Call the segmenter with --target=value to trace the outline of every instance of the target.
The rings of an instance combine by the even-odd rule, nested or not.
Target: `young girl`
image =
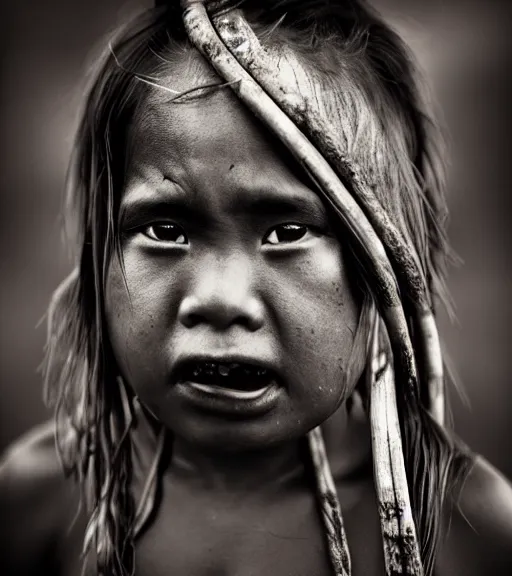
[[[509,574],[512,563],[512,488],[494,468],[464,447],[444,425],[442,365],[432,308],[443,295],[445,257],[443,177],[436,131],[425,114],[407,51],[391,30],[361,1],[294,0],[218,2],[165,2],[127,24],[112,43],[99,66],[85,104],[70,170],[70,195],[79,230],[77,267],[55,294],[50,307],[46,370],[47,398],[56,408],[56,425],[38,429],[11,448],[0,469],[2,545],[1,574],[213,575]]]

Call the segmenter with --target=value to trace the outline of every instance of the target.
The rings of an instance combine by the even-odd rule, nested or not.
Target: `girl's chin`
[[[280,445],[298,441],[305,436],[310,429],[314,427],[314,423],[308,426],[306,420],[284,410],[278,405],[274,408],[257,415],[253,412],[250,416],[237,413],[226,415],[224,411],[202,410],[195,406],[189,409],[158,416],[160,421],[169,428],[171,432],[188,444],[196,446],[198,450],[210,452],[241,452],[266,450]]]

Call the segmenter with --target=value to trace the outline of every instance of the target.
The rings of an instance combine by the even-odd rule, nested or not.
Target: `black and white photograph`
[[[512,206],[512,1],[490,0],[10,0],[0,6],[0,329],[0,576],[509,576],[512,572],[512,278],[510,238]]]

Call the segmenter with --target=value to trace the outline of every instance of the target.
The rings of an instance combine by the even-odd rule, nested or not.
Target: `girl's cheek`
[[[146,342],[163,328],[162,324],[170,314],[168,309],[172,304],[169,300],[169,296],[173,293],[172,274],[164,274],[156,269],[147,258],[142,258],[134,251],[127,250],[124,254],[122,266],[116,256],[112,261],[108,270],[106,288],[106,310],[107,320],[112,339],[121,347],[125,346],[130,349],[134,348],[134,341]]]
[[[339,243],[333,238],[323,238],[310,250],[276,269],[273,283],[276,288],[274,301],[275,317],[281,320],[279,324],[281,342],[288,355],[299,363],[303,376],[308,370],[308,381],[312,384],[311,388],[299,392],[308,396],[311,401],[318,403],[331,402],[344,393],[345,385],[352,386],[346,378],[352,366],[354,341],[360,313],[360,306],[353,294]]]
[[[311,335],[320,335],[326,327],[332,336],[333,332],[352,330],[356,328],[359,311],[359,306],[351,289],[351,284],[348,280],[348,273],[339,243],[335,238],[325,237],[320,240],[311,251],[307,251],[288,267],[283,267],[279,272],[280,277],[275,280],[280,296],[280,307],[294,309],[302,315],[307,316],[311,319]]]
[[[122,265],[115,256],[109,266],[106,285],[106,314],[109,336],[113,351],[121,373],[138,394],[146,395],[159,389],[157,383],[161,382],[166,366],[166,352],[169,311],[169,294],[172,290],[172,285],[155,272],[154,267],[148,265],[148,260],[138,258],[133,252],[125,251]]]
[[[139,308],[143,310],[153,305],[160,306],[169,299],[169,295],[175,294],[180,276],[180,266],[171,258],[164,256],[155,256],[147,253],[139,247],[129,245],[123,252],[123,260],[122,265],[116,257],[112,260],[108,275],[111,296],[113,301],[129,301],[134,314],[136,314]]]

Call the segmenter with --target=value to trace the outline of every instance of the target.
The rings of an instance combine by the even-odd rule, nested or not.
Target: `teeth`
[[[216,364],[212,362],[206,362],[205,364],[204,371],[207,375],[212,376],[213,376],[216,371]]]
[[[230,372],[241,368],[246,376],[251,376],[255,374],[258,376],[265,376],[268,371],[266,368],[243,367],[234,362],[231,364],[218,364],[215,362],[206,362],[203,364],[197,364],[192,371],[194,376],[198,376],[203,373],[208,374],[208,376],[213,376],[217,373],[223,376],[228,376]]]
[[[205,362],[194,365],[191,372],[193,377],[197,378],[201,376],[206,376],[212,378],[219,376],[225,378],[229,376],[235,376],[234,372],[236,372],[238,376],[243,375],[249,378],[253,378],[254,376],[261,377],[267,376],[268,370],[263,368],[259,368],[252,366],[247,367],[239,364],[240,363],[229,363],[231,364],[212,362]]]
[[[222,364],[218,366],[218,373],[222,376],[228,376],[228,375],[230,371],[230,367]]]

